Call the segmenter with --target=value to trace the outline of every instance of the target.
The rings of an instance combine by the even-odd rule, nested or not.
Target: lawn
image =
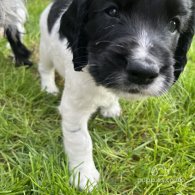
[[[123,115],[118,119],[105,119],[98,115],[98,114],[91,119],[89,126],[94,145],[94,153],[96,165],[101,175],[101,180],[97,188],[91,193],[97,195],[115,194],[144,195],[152,194],[157,195],[191,195],[195,194],[195,42],[189,52],[189,63],[180,79],[167,95],[159,98],[152,98],[144,101],[134,102],[121,101],[123,109]],[[60,95],[55,97],[40,91],[39,77],[36,64],[31,69],[19,68],[15,68],[9,56],[11,52],[6,47],[6,41],[2,38],[0,41],[0,194],[20,194],[63,195],[88,194],[85,192],[80,192],[69,186],[69,176],[66,158],[63,148],[60,121],[60,116],[57,109],[60,101]],[[49,2],[48,0],[29,0],[28,8],[29,12],[29,21],[26,26],[27,30],[25,41],[28,46],[33,52],[33,61],[38,64],[39,29],[38,25],[39,17],[41,12]],[[59,84],[62,86],[60,79]]]

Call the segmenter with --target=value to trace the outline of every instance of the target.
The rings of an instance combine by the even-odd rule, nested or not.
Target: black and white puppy
[[[41,77],[42,88],[50,93],[57,93],[58,89],[55,83],[55,68],[65,79],[65,87],[59,109],[62,116],[62,124],[65,150],[68,157],[70,171],[74,172],[70,178],[70,182],[81,189],[85,189],[87,184],[91,184],[87,190],[92,190],[99,179],[99,174],[94,164],[92,153],[92,142],[88,131],[87,124],[91,114],[100,108],[103,115],[107,117],[115,117],[120,115],[121,109],[117,99],[121,96],[132,98],[155,96],[160,95],[167,91],[178,78],[184,67],[187,61],[186,55],[191,43],[194,32],[193,26],[194,20],[193,0],[108,0],[56,0],[48,6],[42,15],[40,24],[41,28],[40,59],[39,70]]]
[[[31,53],[21,41],[22,37],[25,32],[24,23],[26,22],[27,14],[27,13],[24,0],[0,0],[0,27],[4,28],[6,38],[9,42],[11,47],[14,54],[16,65],[32,65],[32,64],[29,60],[30,55]]]

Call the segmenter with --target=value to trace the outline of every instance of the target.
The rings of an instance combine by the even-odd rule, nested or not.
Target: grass
[[[195,88],[194,80],[195,76],[195,44],[194,42],[189,55],[189,62],[185,71],[179,81],[171,90],[168,95],[160,98],[137,102],[129,102],[122,100],[123,114],[119,119],[115,120],[101,118],[98,114],[96,118],[91,120],[89,126],[94,145],[94,154],[97,167],[101,174],[101,181],[96,189],[92,194],[98,195],[113,194],[146,195],[151,194],[158,195],[190,195],[195,194]],[[54,97],[40,91],[39,78],[37,71],[36,66],[30,69],[20,68],[15,68],[8,56],[10,54],[9,50],[5,47],[7,41],[0,39],[0,76],[0,194],[6,194],[11,195],[20,194],[63,195],[88,194],[85,192],[80,192],[69,186],[69,175],[67,165],[66,157],[63,150],[62,137],[59,114],[57,110],[60,101],[60,97]],[[33,61],[38,63],[38,53],[39,35],[38,24],[39,16],[41,12],[49,2],[48,0],[29,0],[29,22],[27,26],[26,44],[33,50]]]

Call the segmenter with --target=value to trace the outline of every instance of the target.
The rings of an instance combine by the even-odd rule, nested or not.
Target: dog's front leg
[[[81,99],[78,103],[77,97],[72,98],[72,92],[70,98],[70,92],[64,92],[61,103],[60,110],[62,117],[62,124],[65,150],[68,157],[69,165],[69,169],[71,173],[70,183],[76,187],[80,189],[86,189],[89,191],[91,191],[97,183],[99,179],[99,174],[94,164],[92,152],[92,141],[88,131],[87,124],[88,120],[90,116],[96,109],[91,106],[83,104]]]

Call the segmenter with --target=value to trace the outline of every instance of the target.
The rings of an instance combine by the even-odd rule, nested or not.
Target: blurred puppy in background
[[[31,53],[27,48],[22,42],[22,38],[25,32],[24,24],[25,24],[27,17],[27,11],[26,9],[24,0],[0,0],[0,28],[2,28],[7,39],[12,49],[14,56],[16,65],[18,66],[23,65],[31,66],[33,64],[32,63],[29,59]]]

